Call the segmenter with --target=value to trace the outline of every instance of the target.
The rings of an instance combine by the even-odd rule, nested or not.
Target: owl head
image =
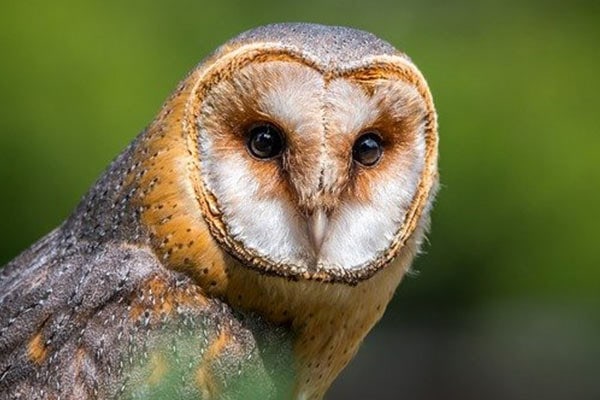
[[[245,266],[271,274],[300,279],[355,283],[370,277],[396,256],[427,214],[437,180],[437,136],[436,115],[427,83],[410,59],[385,42],[368,33],[348,28],[301,24],[286,24],[262,27],[243,34],[221,47],[201,68],[201,78],[197,79],[186,127],[194,132],[192,146],[198,160],[198,190],[204,218],[214,238]]]

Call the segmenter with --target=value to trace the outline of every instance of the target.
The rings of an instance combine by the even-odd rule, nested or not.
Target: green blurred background
[[[359,354],[335,385],[327,398],[420,399],[600,399],[600,255],[597,226],[600,221],[600,132],[598,120],[600,104],[600,1],[478,1],[408,0],[403,2],[279,1],[117,1],[89,2],[85,1],[5,1],[0,7],[0,222],[0,266],[61,222],[105,167],[151,119],[177,82],[209,52],[236,33],[268,22],[305,21],[354,26],[375,33],[408,53],[428,78],[439,113],[442,188],[435,208],[430,242],[415,265],[416,273],[406,279],[380,325],[370,335]]]

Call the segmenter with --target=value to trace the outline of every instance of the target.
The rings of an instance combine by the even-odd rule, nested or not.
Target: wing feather
[[[164,268],[151,250],[123,243],[109,242],[95,246],[88,244],[77,247],[91,251],[61,250],[61,236],[54,231],[5,267],[0,276],[0,398],[145,398],[289,398],[293,373],[291,339],[285,330],[269,325],[254,315],[237,313],[222,301],[207,297],[189,277]]]

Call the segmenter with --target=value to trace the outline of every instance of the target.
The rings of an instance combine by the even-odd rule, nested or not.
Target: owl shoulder
[[[6,266],[0,277],[0,397],[46,398],[55,395],[78,398],[278,398],[290,392],[293,372],[291,337],[286,329],[270,325],[254,315],[235,311],[222,300],[208,297],[189,277],[165,268],[150,250],[124,243],[109,242],[98,246],[58,246],[59,236],[55,231]]]

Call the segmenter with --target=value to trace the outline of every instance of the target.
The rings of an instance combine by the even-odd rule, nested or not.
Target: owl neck
[[[385,269],[371,278],[354,286],[308,281],[290,281],[283,278],[263,275],[243,267],[232,261],[226,293],[229,302],[236,307],[257,312],[272,323],[289,325],[295,335],[295,354],[297,358],[297,389],[299,398],[321,398],[339,373],[353,357],[365,336],[382,315],[412,258],[412,251],[407,251]]]

